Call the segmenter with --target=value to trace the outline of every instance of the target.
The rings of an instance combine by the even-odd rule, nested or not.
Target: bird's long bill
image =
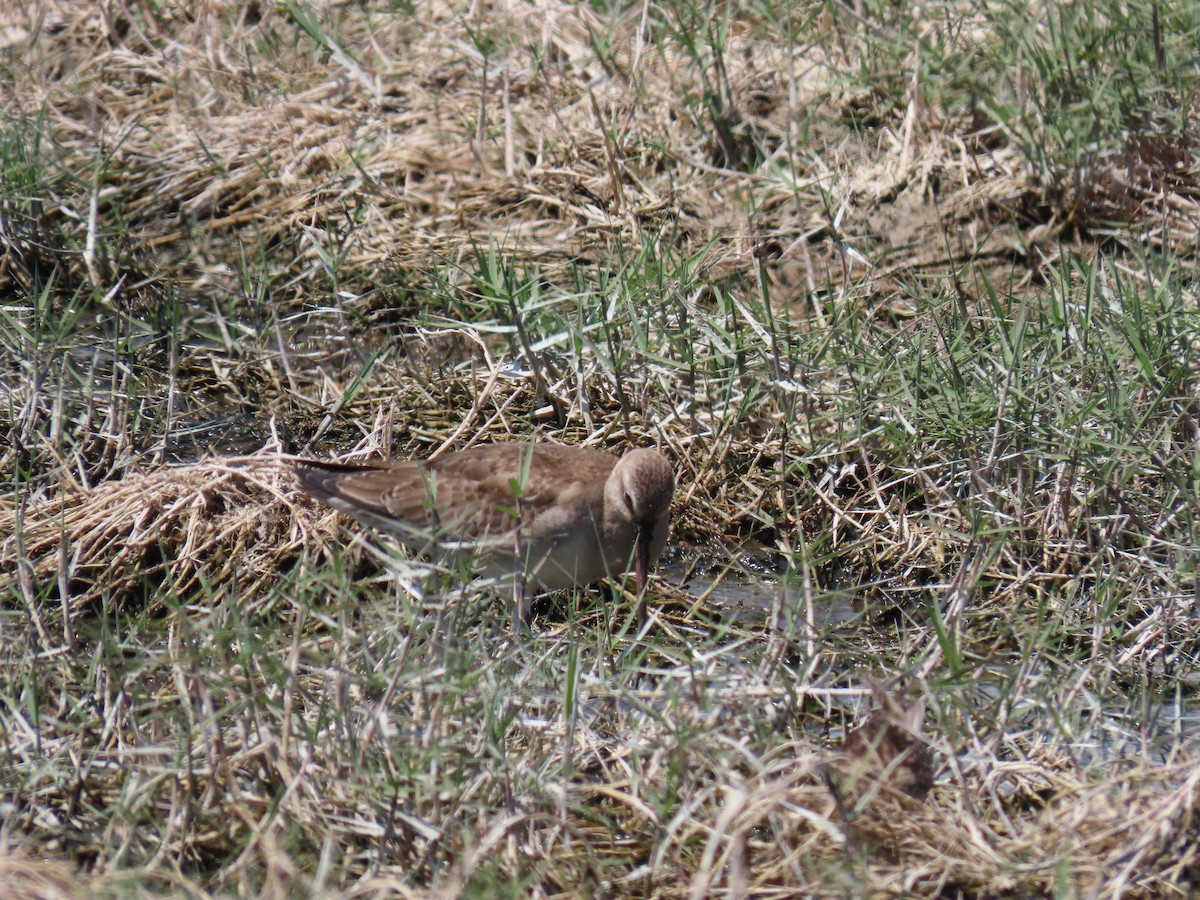
[[[650,534],[640,531],[635,543],[634,558],[634,572],[637,591],[640,596],[645,590],[648,582],[650,563]]]

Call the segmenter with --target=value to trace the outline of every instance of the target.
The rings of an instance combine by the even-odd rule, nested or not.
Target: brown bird
[[[892,695],[871,678],[867,682],[881,705],[871,712],[863,722],[845,734],[841,750],[845,761],[843,773],[849,783],[860,780],[880,783],[890,790],[904,794],[917,800],[924,800],[934,782],[933,755],[928,740],[922,732],[925,713],[924,703],[919,700],[908,703],[898,695]]]
[[[373,526],[397,535],[409,548],[431,556],[470,561],[482,575],[512,577],[515,596],[514,625],[528,616],[527,590],[543,591],[567,588],[626,573],[631,563],[640,597],[666,541],[675,482],[669,462],[655,449],[634,449],[619,459],[606,452],[551,443],[486,444],[428,461],[410,460],[355,466],[301,459],[291,463],[305,493]]]

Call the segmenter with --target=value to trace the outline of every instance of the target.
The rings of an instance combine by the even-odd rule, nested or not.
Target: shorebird
[[[632,565],[639,597],[667,539],[675,476],[667,460],[654,449],[634,449],[619,459],[606,452],[551,443],[486,444],[428,461],[408,460],[358,466],[301,459],[291,463],[303,491],[369,525],[394,534],[409,548],[434,558],[467,559],[481,575],[513,578],[515,628],[528,618],[529,592],[571,588],[626,573]],[[639,598],[639,618],[645,613]]]
[[[903,794],[922,801],[932,788],[934,781],[933,754],[928,740],[922,732],[925,713],[924,701],[903,698],[903,679],[898,693],[890,694],[873,679],[868,679],[869,687],[881,705],[869,714],[863,722],[845,734],[842,747],[844,779],[852,786],[855,782],[876,783],[891,791]]]

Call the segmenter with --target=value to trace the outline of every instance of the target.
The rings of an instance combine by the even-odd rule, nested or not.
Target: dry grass
[[[31,585],[57,582],[59,595],[67,609],[75,610],[98,601],[102,595],[138,595],[146,583],[170,578],[180,596],[194,591],[201,576],[234,585],[245,596],[255,598],[265,594],[265,582],[273,581],[282,561],[295,556],[311,534],[285,521],[291,503],[284,492],[292,488],[281,466],[258,460],[222,460],[162,469],[85,489],[60,489],[53,499],[36,507],[32,514],[8,513],[2,526],[6,536],[0,554],[9,570],[16,570],[30,610],[37,608]]]
[[[5,87],[0,115],[0,413],[9,434],[0,450],[0,739],[0,886],[50,896],[660,896],[1186,896],[1196,889],[1195,595],[1198,560],[1195,92],[1161,57],[1191,45],[1187,9],[1160,2],[1143,30],[1118,20],[1152,8],[1108,3],[1093,20],[1053,3],[1031,18],[985,3],[891,4],[253,3],[85,4],[39,0],[0,14]],[[400,556],[295,495],[278,462],[282,453],[410,456],[527,434],[612,448],[657,443],[678,469],[673,549],[650,628],[638,634],[629,604],[584,592],[542,602],[531,638],[507,633],[502,597]],[[870,682],[904,674],[926,717],[901,743],[934,754],[935,787],[918,801],[888,761],[838,737],[870,707]],[[1106,30],[1143,36],[1150,63],[1059,46],[1059,34],[1103,48]]]

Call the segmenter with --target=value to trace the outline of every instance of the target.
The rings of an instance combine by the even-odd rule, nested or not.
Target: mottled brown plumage
[[[915,701],[907,705],[872,681],[871,690],[882,705],[870,713],[865,720],[846,734],[842,745],[843,763],[840,767],[844,783],[853,784],[863,779],[922,801],[933,785],[933,756],[927,740],[922,733],[925,709],[922,701]]]
[[[398,535],[405,544],[423,554],[470,560],[481,573],[491,576],[520,576],[517,618],[526,618],[525,589],[552,590],[581,585],[626,572],[632,560],[639,592],[665,544],[675,477],[666,459],[654,449],[632,450],[619,460],[607,452],[549,443],[486,444],[429,461],[401,461],[369,465],[350,465],[301,460],[292,463],[303,491],[366,523]]]

